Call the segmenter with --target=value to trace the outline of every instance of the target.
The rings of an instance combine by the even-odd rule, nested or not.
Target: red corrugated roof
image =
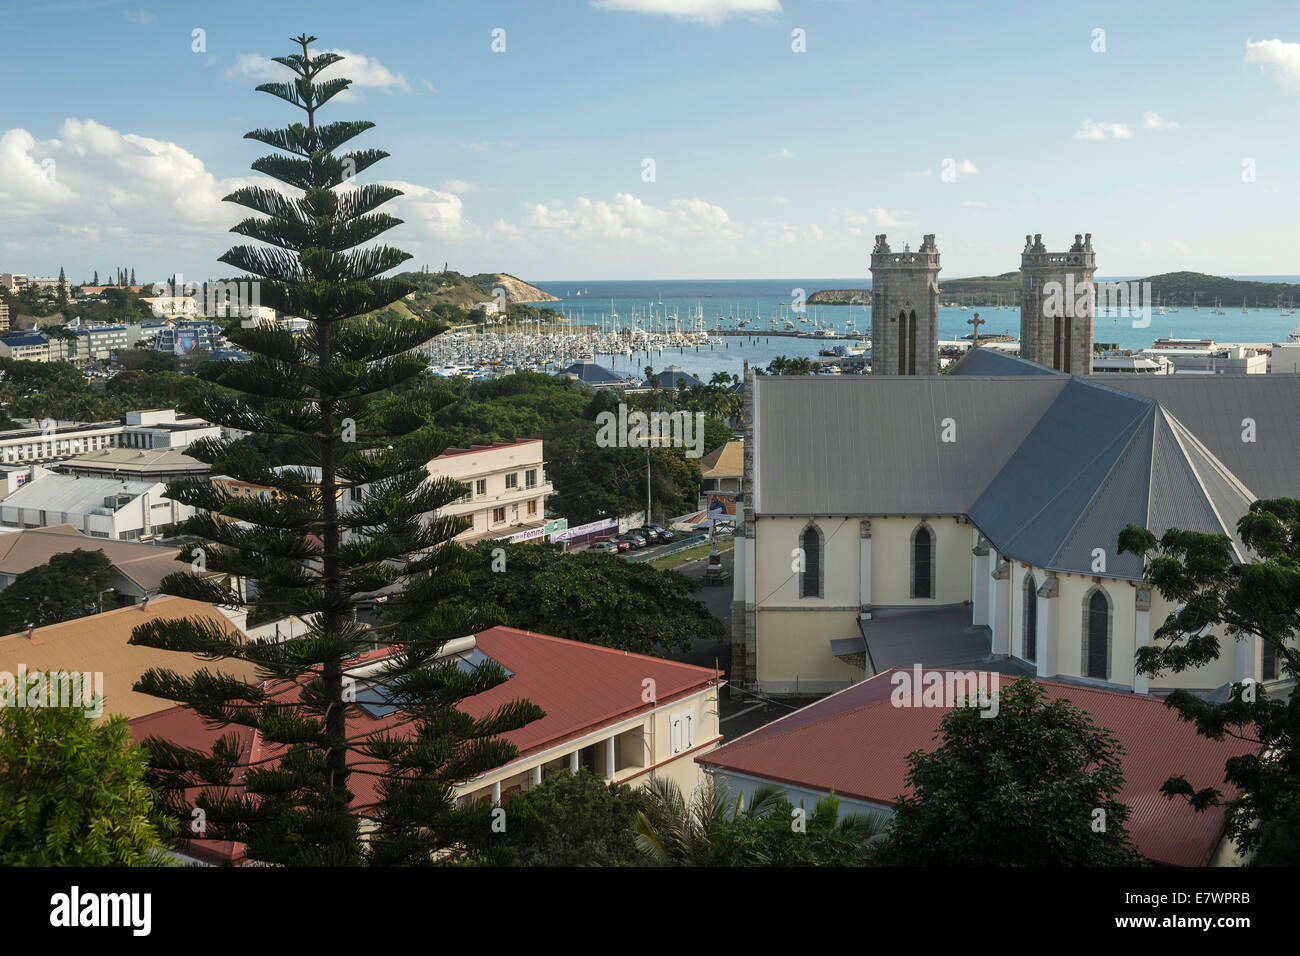
[[[906,781],[908,754],[916,750],[933,751],[939,746],[939,725],[946,707],[902,707],[891,705],[893,668],[739,738],[696,759],[698,763],[887,805],[911,790]],[[1193,811],[1184,799],[1167,799],[1159,789],[1170,776],[1184,775],[1195,788],[1217,786],[1229,799],[1238,792],[1223,781],[1226,760],[1255,749],[1249,742],[1231,739],[1216,743],[1201,736],[1158,698],[1039,680],[1047,700],[1063,698],[1088,713],[1096,725],[1112,732],[1124,749],[1122,764],[1125,781],[1119,798],[1131,809],[1127,829],[1138,850],[1150,860],[1171,865],[1207,865],[1220,841],[1224,825],[1222,808]]]
[[[513,673],[505,683],[461,702],[459,709],[473,717],[485,716],[513,700],[527,700],[545,710],[546,716],[504,736],[520,750],[520,759],[696,691],[716,681],[720,674],[710,669],[505,627],[496,627],[475,635],[477,648]],[[187,746],[208,750],[217,738],[238,728],[211,728],[189,709],[178,706],[130,723],[136,741],[152,735]],[[400,713],[377,718],[360,709],[348,718],[348,737],[354,740],[402,726]],[[377,803],[379,777],[364,772],[350,776],[354,810],[363,814]],[[259,733],[239,728],[243,763],[274,760],[274,749],[265,748]],[[203,857],[228,862],[237,861],[243,853],[243,845],[206,843]],[[268,686],[268,691],[284,700],[297,699],[299,685],[286,681]],[[353,752],[348,757],[349,768],[380,769]],[[655,703],[642,700],[645,679],[654,680]],[[363,656],[357,663],[375,661],[393,652],[380,650]],[[242,776],[236,780],[236,790],[242,785]],[[188,793],[192,800],[199,787]]]

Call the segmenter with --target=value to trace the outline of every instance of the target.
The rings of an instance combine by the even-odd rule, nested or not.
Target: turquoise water
[[[645,327],[651,314],[653,327],[672,329],[674,311],[680,328],[688,328],[702,311],[705,328],[735,329],[741,319],[749,319],[751,330],[758,315],[761,331],[752,336],[726,337],[723,345],[629,356],[598,356],[599,363],[619,373],[641,373],[649,363],[659,370],[672,363],[705,380],[717,371],[740,375],[745,360],[764,368],[777,355],[815,357],[826,341],[767,335],[775,316],[777,329],[789,318],[802,331],[818,325],[849,333],[869,331],[871,312],[861,306],[807,306],[802,314],[790,309],[797,288],[806,296],[823,289],[860,288],[870,284],[861,278],[833,279],[621,281],[552,281],[535,283],[562,301],[544,304],[573,318],[574,322],[615,327],[611,312],[618,313],[617,325],[627,326],[635,311],[638,326]],[[1296,330],[1300,316],[1284,316],[1279,309],[1259,309],[1243,315],[1238,306],[1217,317],[1209,307],[1194,311],[1188,305],[1162,316],[1152,313],[1149,328],[1133,328],[1133,319],[1099,315],[1095,321],[1096,339],[1130,349],[1147,348],[1158,337],[1213,338],[1221,342],[1285,342],[1287,333]],[[958,339],[970,333],[969,319],[978,311],[982,320],[981,334],[1019,335],[1019,311],[994,308],[940,308],[940,339]],[[1296,281],[1299,277],[1267,277],[1272,281]]]

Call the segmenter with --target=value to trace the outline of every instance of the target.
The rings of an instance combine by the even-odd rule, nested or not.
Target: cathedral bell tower
[[[892,253],[884,234],[876,236],[871,259],[872,289],[872,375],[938,375],[938,275],[940,263],[934,235],[926,235],[918,252]]]
[[[1068,253],[1047,252],[1040,235],[1028,236],[1022,253],[1021,276],[1021,323],[1020,328],[1021,356],[1051,368],[1073,374],[1091,374],[1094,333],[1095,289],[1093,282],[1096,266],[1090,234],[1077,235]]]

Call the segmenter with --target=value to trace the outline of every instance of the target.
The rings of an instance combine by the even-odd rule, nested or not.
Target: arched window
[[[907,328],[906,313],[901,310],[898,319],[898,375],[906,374],[907,362]]]
[[[1264,641],[1262,646],[1261,675],[1262,680],[1275,680],[1280,677],[1279,660],[1275,645],[1270,641]]]
[[[800,576],[800,597],[807,598],[823,597],[823,539],[821,531],[815,523],[810,521],[800,534],[799,545],[803,553],[803,570]]]
[[[1024,608],[1023,618],[1024,626],[1022,644],[1022,657],[1029,661],[1036,661],[1037,617],[1037,587],[1032,570],[1025,575],[1023,596]]]
[[[911,542],[911,597],[930,599],[935,598],[935,540],[934,533],[927,523],[922,522],[913,532]]]
[[[1103,588],[1095,587],[1085,597],[1083,607],[1082,660],[1084,677],[1106,680],[1109,676],[1111,632],[1111,607],[1109,598]]]
[[[908,374],[916,375],[916,314],[913,310],[909,315],[908,324]]]

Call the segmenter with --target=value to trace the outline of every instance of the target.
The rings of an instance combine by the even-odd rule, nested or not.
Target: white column
[[[1008,619],[1010,590],[1009,585],[1010,565],[995,552],[990,551],[990,563],[994,566],[989,576],[989,626],[992,634],[991,653],[995,655],[1007,655],[1009,651],[1010,624]]]
[[[1256,654],[1257,638],[1252,634],[1242,633],[1235,642],[1233,677],[1234,682],[1241,682],[1248,678],[1256,679]]]
[[[989,624],[989,595],[988,576],[990,572],[989,561],[989,546],[980,534],[975,532],[975,545],[972,551],[973,556],[972,567],[972,625],[979,626]]]
[[[616,771],[615,752],[615,737],[609,737],[604,743],[605,759],[606,771],[605,775],[607,780],[614,780]]]
[[[542,781],[542,766],[539,764],[531,769],[531,781],[533,786],[539,786]]]
[[[1140,649],[1149,645],[1151,633],[1150,623],[1151,591],[1149,587],[1138,587],[1135,593],[1135,627],[1134,640],[1135,652]],[[1149,694],[1149,677],[1144,673],[1138,672],[1135,665],[1134,688],[1135,694]]]
[[[570,769],[571,773],[577,773],[580,767],[580,751],[574,751],[570,756]]]
[[[872,533],[869,519],[863,519],[860,523],[860,558],[859,605],[860,613],[865,617],[868,613],[872,602],[871,587]]]
[[[1041,678],[1049,678],[1058,674],[1059,621],[1058,578],[1050,573],[1047,578],[1039,587],[1037,602],[1037,675]]]
[[[492,802],[494,806],[499,806],[501,802],[501,785],[499,780],[492,785]]]

